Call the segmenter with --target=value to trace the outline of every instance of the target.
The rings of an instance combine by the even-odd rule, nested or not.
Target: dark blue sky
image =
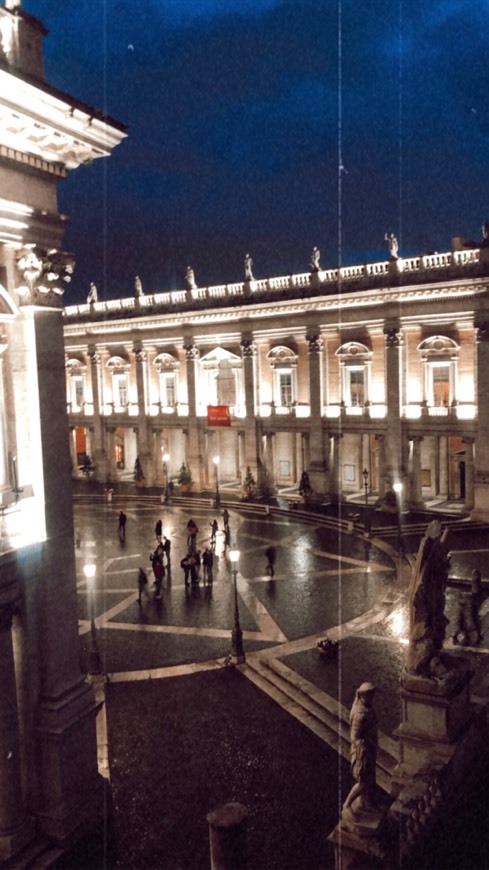
[[[45,55],[47,79],[53,84],[127,124],[129,135],[110,158],[76,170],[61,186],[60,207],[72,217],[64,246],[76,254],[77,266],[65,303],[84,300],[91,279],[98,285],[100,299],[132,294],[135,274],[140,274],[146,293],[184,286],[186,266],[192,264],[199,286],[242,280],[244,253],[253,254],[255,278],[307,271],[313,245],[320,247],[322,267],[380,259],[389,253],[383,235],[393,231],[400,239],[400,254],[449,249],[452,234],[479,239],[481,222],[489,216],[487,189],[489,116],[488,3],[463,0],[256,0],[24,0],[23,7],[46,24]],[[346,170],[341,173],[341,198],[338,180],[340,157]]]

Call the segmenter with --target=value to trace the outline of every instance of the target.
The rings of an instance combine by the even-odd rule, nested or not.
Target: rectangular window
[[[289,406],[292,402],[292,372],[279,372],[279,402],[281,406]]]
[[[123,375],[114,375],[113,383],[114,389],[114,405],[117,407],[127,407],[127,377],[124,373]]]
[[[83,376],[73,376],[73,391],[74,403],[77,408],[79,408],[83,405],[84,399],[84,391]]]
[[[450,397],[450,369],[449,365],[431,365],[432,375],[432,401],[434,406],[441,407],[446,407],[449,405]]]
[[[355,406],[363,406],[365,403],[365,392],[364,369],[354,369],[349,369],[350,405]]]

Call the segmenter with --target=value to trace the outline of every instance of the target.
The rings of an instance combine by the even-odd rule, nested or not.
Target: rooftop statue
[[[245,280],[248,281],[254,280],[252,270],[253,265],[253,261],[249,253],[247,253],[244,260]]]
[[[320,250],[316,247],[314,247],[311,254],[311,258],[310,267],[312,272],[316,272],[320,271]]]
[[[408,672],[429,677],[440,676],[448,670],[439,655],[442,650],[446,626],[449,621],[444,615],[445,603],[445,593],[448,575],[449,563],[448,551],[446,542],[447,530],[443,532],[439,520],[434,520],[428,526],[420,544],[413,569],[409,594],[410,622],[408,654],[406,668]]]
[[[386,233],[384,239],[386,241],[389,243],[389,250],[391,259],[398,259],[399,253],[399,245],[398,240],[394,233],[389,233],[391,234]]]
[[[467,239],[463,239],[462,244],[464,248],[485,248],[489,247],[489,220],[485,220],[482,225],[481,232],[482,230],[482,240],[478,241]]]
[[[141,296],[144,295],[143,292],[142,283],[138,275],[135,277],[134,290],[134,294],[136,298]]]
[[[186,282],[189,290],[193,290],[197,289],[197,285],[195,279],[194,270],[188,265],[185,277]]]
[[[91,282],[90,285],[89,292],[87,298],[87,303],[89,304],[94,303],[98,301],[98,291],[96,286],[95,283]]]

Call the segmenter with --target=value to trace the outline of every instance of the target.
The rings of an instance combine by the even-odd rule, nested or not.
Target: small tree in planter
[[[145,478],[141,464],[138,456],[137,455],[135,462],[133,476],[135,482],[137,487],[144,487],[144,482]]]
[[[251,499],[255,492],[256,486],[256,482],[253,476],[249,465],[247,467],[246,473],[242,485],[242,491],[244,499]]]
[[[183,462],[179,471],[177,481],[180,486],[182,491],[187,491],[191,488],[192,484],[192,478],[190,470]]]
[[[304,502],[307,502],[312,494],[312,488],[310,484],[309,476],[307,471],[303,471],[301,477],[299,485],[299,492]]]

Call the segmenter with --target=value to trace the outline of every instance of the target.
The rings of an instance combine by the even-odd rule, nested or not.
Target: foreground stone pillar
[[[401,353],[403,342],[402,334],[397,327],[393,326],[384,329],[386,349],[386,401],[387,405],[386,432],[386,456],[387,462],[386,471],[390,487],[397,481],[403,481],[401,437],[402,432],[401,423]]]
[[[186,459],[188,467],[191,471],[194,487],[200,491],[205,487],[203,455],[200,442],[201,432],[197,415],[197,389],[199,349],[189,337],[184,346],[186,357],[187,381],[188,407],[189,409],[188,422],[187,454]]]
[[[263,471],[261,461],[256,422],[256,403],[255,399],[256,391],[256,379],[257,347],[250,335],[242,335],[241,346],[244,377],[244,402],[246,410],[246,416],[244,421],[244,449],[240,458],[240,468],[241,480],[245,476],[248,465],[258,485],[262,485],[263,481],[261,477]]]
[[[93,409],[93,439],[91,439],[92,461],[95,465],[96,469],[95,473],[97,480],[105,481],[107,473],[107,459],[104,447],[104,442],[103,423],[101,415],[101,356],[94,347],[88,348],[91,364],[91,378]]]
[[[465,445],[465,507],[468,512],[474,508],[474,473],[475,469],[474,464],[474,439],[466,437],[462,439],[462,440]]]
[[[2,605],[0,609],[0,783],[0,857],[2,861],[11,857],[29,841],[33,834],[33,825],[26,815],[23,805],[21,775],[19,729],[13,649],[11,632],[13,611],[11,605]]]
[[[246,826],[248,814],[248,808],[241,803],[233,802],[224,805],[207,814],[207,820],[209,827],[211,870],[246,870]]]
[[[475,458],[474,507],[471,514],[471,519],[489,521],[489,439],[486,435],[489,431],[489,403],[487,399],[489,392],[489,323],[479,324],[477,331],[477,392],[476,401],[478,417],[477,430],[474,448]]]

